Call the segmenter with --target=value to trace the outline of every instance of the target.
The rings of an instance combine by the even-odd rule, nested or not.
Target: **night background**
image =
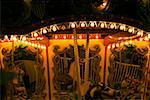
[[[8,34],[8,30],[13,33],[25,33],[34,30],[34,24],[36,24],[40,23],[44,20],[52,19],[69,16],[93,15],[95,16],[103,14],[110,14],[114,16],[130,18],[142,22],[146,31],[150,31],[150,4],[148,0],[104,0],[108,2],[108,6],[107,9],[98,9],[98,6],[102,4],[104,2],[101,0],[52,0],[2,0],[1,3],[1,34],[4,33]],[[29,28],[26,30],[27,27],[31,27]]]

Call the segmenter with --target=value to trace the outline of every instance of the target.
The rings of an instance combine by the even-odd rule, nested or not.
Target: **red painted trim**
[[[103,79],[103,83],[107,82],[106,81],[106,68],[107,56],[107,46],[105,46],[105,50],[104,63],[104,68]]]
[[[50,84],[51,86],[50,81],[50,72],[49,59],[48,46],[46,46],[46,54],[47,64],[47,68],[48,74],[47,72],[48,76],[48,90],[49,94],[47,95],[49,95],[49,99],[51,100],[51,88]]]

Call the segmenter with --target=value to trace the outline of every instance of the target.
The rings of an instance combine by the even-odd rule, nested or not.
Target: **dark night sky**
[[[32,2],[30,4],[26,3],[22,0],[2,0],[1,3],[1,24],[2,28],[8,28],[21,27],[25,27],[30,25],[33,23],[38,23],[39,21],[48,19],[54,17],[66,16],[75,15],[91,15],[105,13],[112,14],[116,16],[122,16],[132,18],[136,20],[139,20],[149,25],[150,21],[150,15],[148,15],[149,13],[148,8],[144,7],[143,3],[138,1],[141,1],[139,0],[111,0],[109,8],[107,11],[99,11],[91,6],[91,5],[100,0],[32,0]]]

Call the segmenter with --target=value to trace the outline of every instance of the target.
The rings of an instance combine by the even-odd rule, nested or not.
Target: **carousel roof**
[[[84,20],[89,20],[87,21],[94,20],[104,21],[102,20],[119,22],[134,26],[144,30],[149,31],[150,29],[150,17],[149,0],[119,0],[77,0],[79,1],[73,0],[2,0],[1,7],[1,32],[0,34],[23,34],[28,33],[42,27],[44,27],[50,24],[65,22],[71,21]]]

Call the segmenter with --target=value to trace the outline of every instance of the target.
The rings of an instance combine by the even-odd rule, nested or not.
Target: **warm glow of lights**
[[[72,23],[71,26],[71,28],[75,28],[75,23]]]
[[[124,30],[125,26],[123,25],[121,25],[120,28],[120,30]]]
[[[101,23],[101,28],[104,28],[104,23]]]
[[[116,43],[116,47],[119,47],[119,43]]]
[[[73,34],[72,36],[72,40],[74,38]]]
[[[90,26],[93,27],[94,27],[94,22],[91,22]]]
[[[105,1],[103,4],[102,2],[102,6],[106,6],[107,4]]]
[[[38,33],[36,31],[34,34],[34,37],[37,37],[38,35]]]
[[[6,34],[4,37],[5,40],[8,40],[8,36]]]
[[[132,29],[130,27],[128,31],[130,34],[132,31]]]
[[[145,41],[148,41],[149,39],[146,35],[144,38]]]
[[[106,47],[109,49],[112,47],[109,45]]]
[[[125,43],[125,45],[128,45],[129,44],[127,40]]]
[[[12,41],[13,40],[13,36],[12,34],[10,40]]]
[[[66,35],[64,35],[63,38],[66,39]]]
[[[143,32],[142,31],[138,31],[137,34],[139,36],[143,36]]]
[[[31,43],[31,46],[35,46],[35,44],[33,43]]]
[[[112,39],[112,36],[109,36],[110,39]]]
[[[57,30],[56,27],[57,26],[53,26],[52,30],[55,32]]]
[[[19,39],[18,42],[21,42]]]
[[[114,27],[113,23],[112,25],[111,23],[110,28],[113,29]]]
[[[132,40],[130,40],[129,43],[132,44]]]
[[[143,38],[139,38],[139,41],[143,41]]]
[[[121,37],[117,38],[120,40],[123,38]]]
[[[56,39],[58,39],[58,36],[56,35],[53,37]]]
[[[42,30],[45,35],[47,32],[47,31],[48,30],[44,29]]]
[[[115,44],[112,44],[112,48],[115,48]]]
[[[96,39],[100,38],[98,37],[100,36],[96,35]]]
[[[122,43],[119,45],[123,46],[124,44],[124,42],[120,42]]]
[[[17,40],[16,36],[13,36],[13,41],[17,41]]]
[[[81,27],[85,27],[85,23],[81,23]]]
[[[148,34],[148,38],[150,39],[150,34]]]
[[[26,36],[23,36],[22,40],[25,41],[26,40]]]
[[[79,39],[82,39],[82,35],[79,35]]]

